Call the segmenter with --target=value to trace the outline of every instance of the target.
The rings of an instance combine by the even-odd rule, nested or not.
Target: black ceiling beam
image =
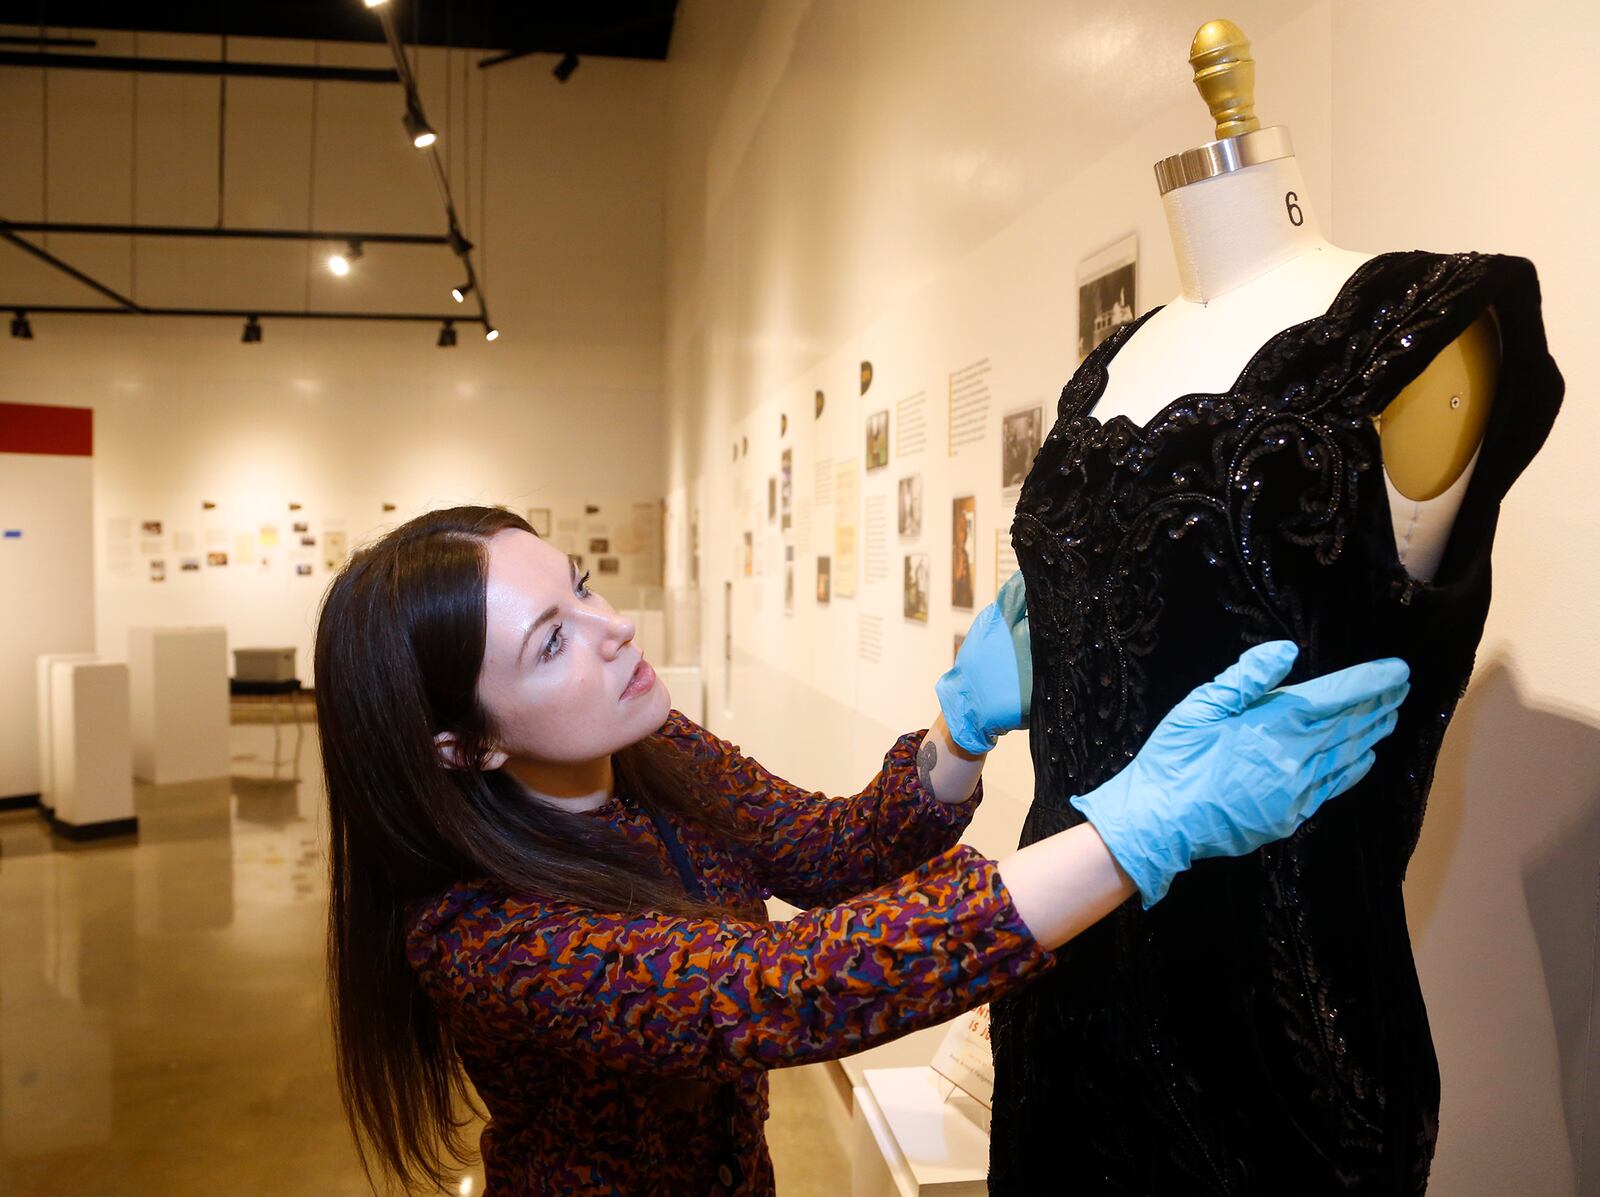
[[[0,35],[0,45],[26,45],[83,48],[95,48],[97,43],[94,39],[71,37],[58,37],[35,34],[26,36],[8,35]]]
[[[0,302],[0,311],[25,312],[30,315],[146,316],[188,318],[218,318],[272,320],[314,320],[439,323],[447,321],[457,325],[485,324],[479,315],[459,312],[430,314],[426,313],[360,312],[333,310],[322,310],[242,308],[196,308],[140,306],[134,309],[77,305],[59,305]]]
[[[192,59],[166,59],[124,56],[0,50],[0,67],[21,67],[37,69],[103,71],[202,76],[219,76],[387,84],[395,84],[400,80],[395,70],[387,68],[364,68]]]
[[[28,222],[0,220],[0,228],[19,233],[37,233],[67,235],[102,235],[213,239],[276,240],[303,242],[343,242],[356,241],[373,244],[448,246],[452,243],[446,234],[383,233],[361,231],[227,228],[211,226],[138,225],[70,222]]]
[[[0,238],[12,244],[78,282],[118,304],[120,310],[130,313],[138,313],[139,307],[133,299],[123,295],[41,247],[23,239],[0,221]]]

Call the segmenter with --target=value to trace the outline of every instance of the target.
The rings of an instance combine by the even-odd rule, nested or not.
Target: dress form
[[[1283,128],[1259,129],[1253,110],[1254,68],[1243,33],[1229,21],[1212,21],[1200,29],[1190,52],[1197,85],[1217,120],[1218,141],[1165,160],[1156,169],[1180,278],[1180,296],[1149,318],[1111,361],[1105,391],[1093,413],[1103,421],[1121,415],[1143,427],[1168,401],[1190,392],[1226,392],[1256,351],[1274,334],[1325,312],[1351,276],[1371,255],[1338,248],[1325,240],[1287,135]],[[1411,576],[1430,581],[1436,572],[1476,458],[1497,380],[1498,338],[1487,315],[1447,348],[1391,405],[1380,427],[1396,549]]]

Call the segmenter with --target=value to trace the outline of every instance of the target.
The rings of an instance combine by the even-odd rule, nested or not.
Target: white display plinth
[[[55,801],[50,823],[57,830],[74,837],[121,833],[136,830],[133,799],[128,667],[120,663],[63,661],[50,666],[51,761],[49,767]]]
[[[907,1068],[865,1070],[865,1083],[853,1089],[852,1197],[986,1197],[989,1153],[989,1137],[955,1105],[944,1099],[952,1087],[926,1066]]]
[[[36,705],[39,781],[39,806],[47,812],[55,807],[52,756],[53,727],[52,666],[57,663],[91,662],[97,659],[97,654],[87,652],[41,654],[36,659]]]
[[[697,667],[656,667],[655,672],[666,687],[671,698],[672,706],[697,724],[703,724],[703,690],[701,670]]]
[[[227,776],[230,770],[228,739],[229,711],[228,664],[225,627],[130,627],[128,661],[130,674],[134,772],[139,779],[161,784]]]

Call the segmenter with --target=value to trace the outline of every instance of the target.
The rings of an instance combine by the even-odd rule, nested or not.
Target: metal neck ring
[[[1155,164],[1154,170],[1161,195],[1190,184],[1237,171],[1249,166],[1293,156],[1293,148],[1287,126],[1273,126],[1212,142],[1166,158]]]

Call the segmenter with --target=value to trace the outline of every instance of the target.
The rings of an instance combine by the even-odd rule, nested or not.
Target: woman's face
[[[632,641],[636,628],[586,587],[567,555],[530,533],[507,528],[488,540],[485,654],[477,689],[501,749],[512,757],[554,764],[592,762],[637,742],[661,728],[670,710],[670,696]]]

